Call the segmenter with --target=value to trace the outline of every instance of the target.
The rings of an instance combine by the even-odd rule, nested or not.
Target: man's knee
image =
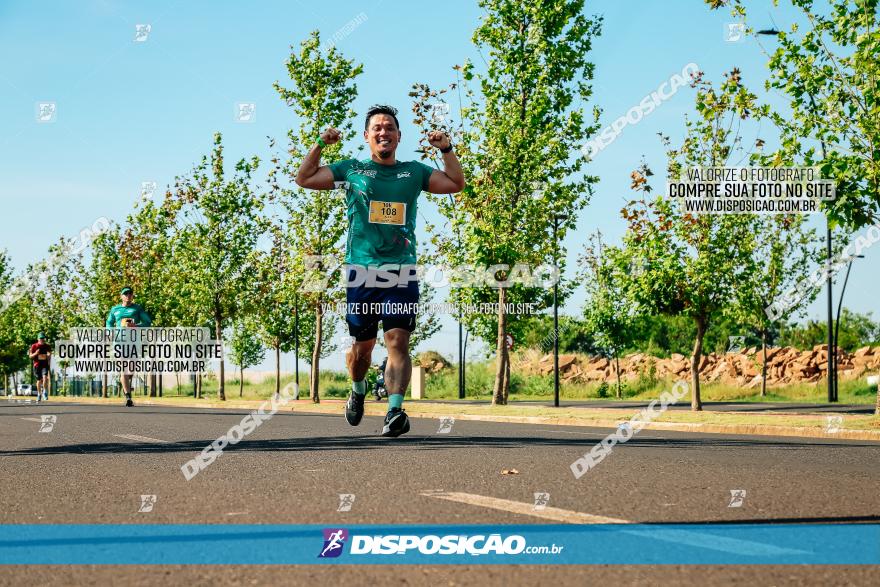
[[[410,333],[403,329],[393,329],[385,332],[385,340],[386,346],[390,354],[408,355],[409,351],[409,347]]]
[[[353,342],[350,352],[353,360],[358,361],[369,358],[376,342],[375,338],[367,341],[357,341]]]

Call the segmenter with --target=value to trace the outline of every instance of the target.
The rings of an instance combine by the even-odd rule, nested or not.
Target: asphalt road
[[[380,438],[381,418],[366,418],[359,428],[349,427],[341,415],[279,413],[188,482],[180,471],[181,465],[243,418],[247,411],[144,406],[127,409],[122,406],[0,403],[0,523],[371,524],[486,524],[561,523],[538,512],[520,513],[509,501],[532,506],[534,492],[548,492],[551,505],[577,516],[599,516],[635,522],[880,522],[880,442],[715,435],[645,430],[615,450],[593,470],[576,480],[569,465],[608,433],[605,429],[456,421],[450,434],[438,434],[439,420],[412,418],[412,432],[398,439]],[[452,585],[583,584],[595,581],[665,584],[871,584],[877,567],[540,567],[234,567],[47,567],[0,568],[0,584],[240,584],[293,584],[318,582]],[[339,512],[339,493],[356,495],[351,511]],[[158,496],[152,512],[139,512],[142,494]],[[741,507],[729,507],[733,489],[747,491]],[[42,415],[57,416],[51,432],[40,432]],[[455,500],[435,497],[440,490],[457,495]],[[501,475],[504,469],[517,469],[518,475]]]

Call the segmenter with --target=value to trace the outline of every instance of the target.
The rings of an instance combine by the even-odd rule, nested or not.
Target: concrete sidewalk
[[[834,406],[803,404],[745,404],[727,403],[705,403],[703,412],[691,412],[688,404],[675,406],[645,425],[645,429],[707,433],[801,437],[874,441],[880,443],[880,417],[874,416],[870,405]],[[547,402],[515,402],[506,406],[493,406],[487,402],[464,401],[409,400],[404,405],[409,416],[419,418],[436,418],[451,417],[462,420],[522,423],[545,425],[580,426],[616,429],[621,423],[631,419],[647,406],[648,402],[601,402],[601,406],[590,402],[565,402],[557,409]],[[165,405],[169,406],[220,409],[255,410],[268,400],[230,399],[224,402],[213,399],[198,399],[183,397],[147,398],[135,397],[136,406]],[[341,418],[345,401],[340,399],[324,399],[317,405],[306,398],[282,405],[279,410],[309,413],[338,414]],[[120,404],[119,398],[52,397],[49,402],[40,405],[50,406],[54,403]],[[387,409],[387,402],[374,402],[368,397],[366,415],[382,416]],[[26,402],[7,398],[11,402]]]

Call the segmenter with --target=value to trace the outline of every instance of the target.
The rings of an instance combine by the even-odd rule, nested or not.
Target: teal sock
[[[362,396],[366,394],[366,383],[364,379],[360,381],[356,381],[352,382],[352,389],[356,395],[362,395]]]
[[[388,397],[388,403],[389,411],[396,408],[401,409],[403,404],[404,398],[403,394],[390,394]]]

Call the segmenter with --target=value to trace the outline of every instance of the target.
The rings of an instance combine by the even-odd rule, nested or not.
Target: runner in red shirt
[[[48,394],[50,383],[49,379],[51,350],[51,346],[45,341],[45,336],[42,332],[38,333],[38,341],[30,346],[29,355],[33,362],[33,366],[36,382],[38,403],[41,399],[48,400]]]

